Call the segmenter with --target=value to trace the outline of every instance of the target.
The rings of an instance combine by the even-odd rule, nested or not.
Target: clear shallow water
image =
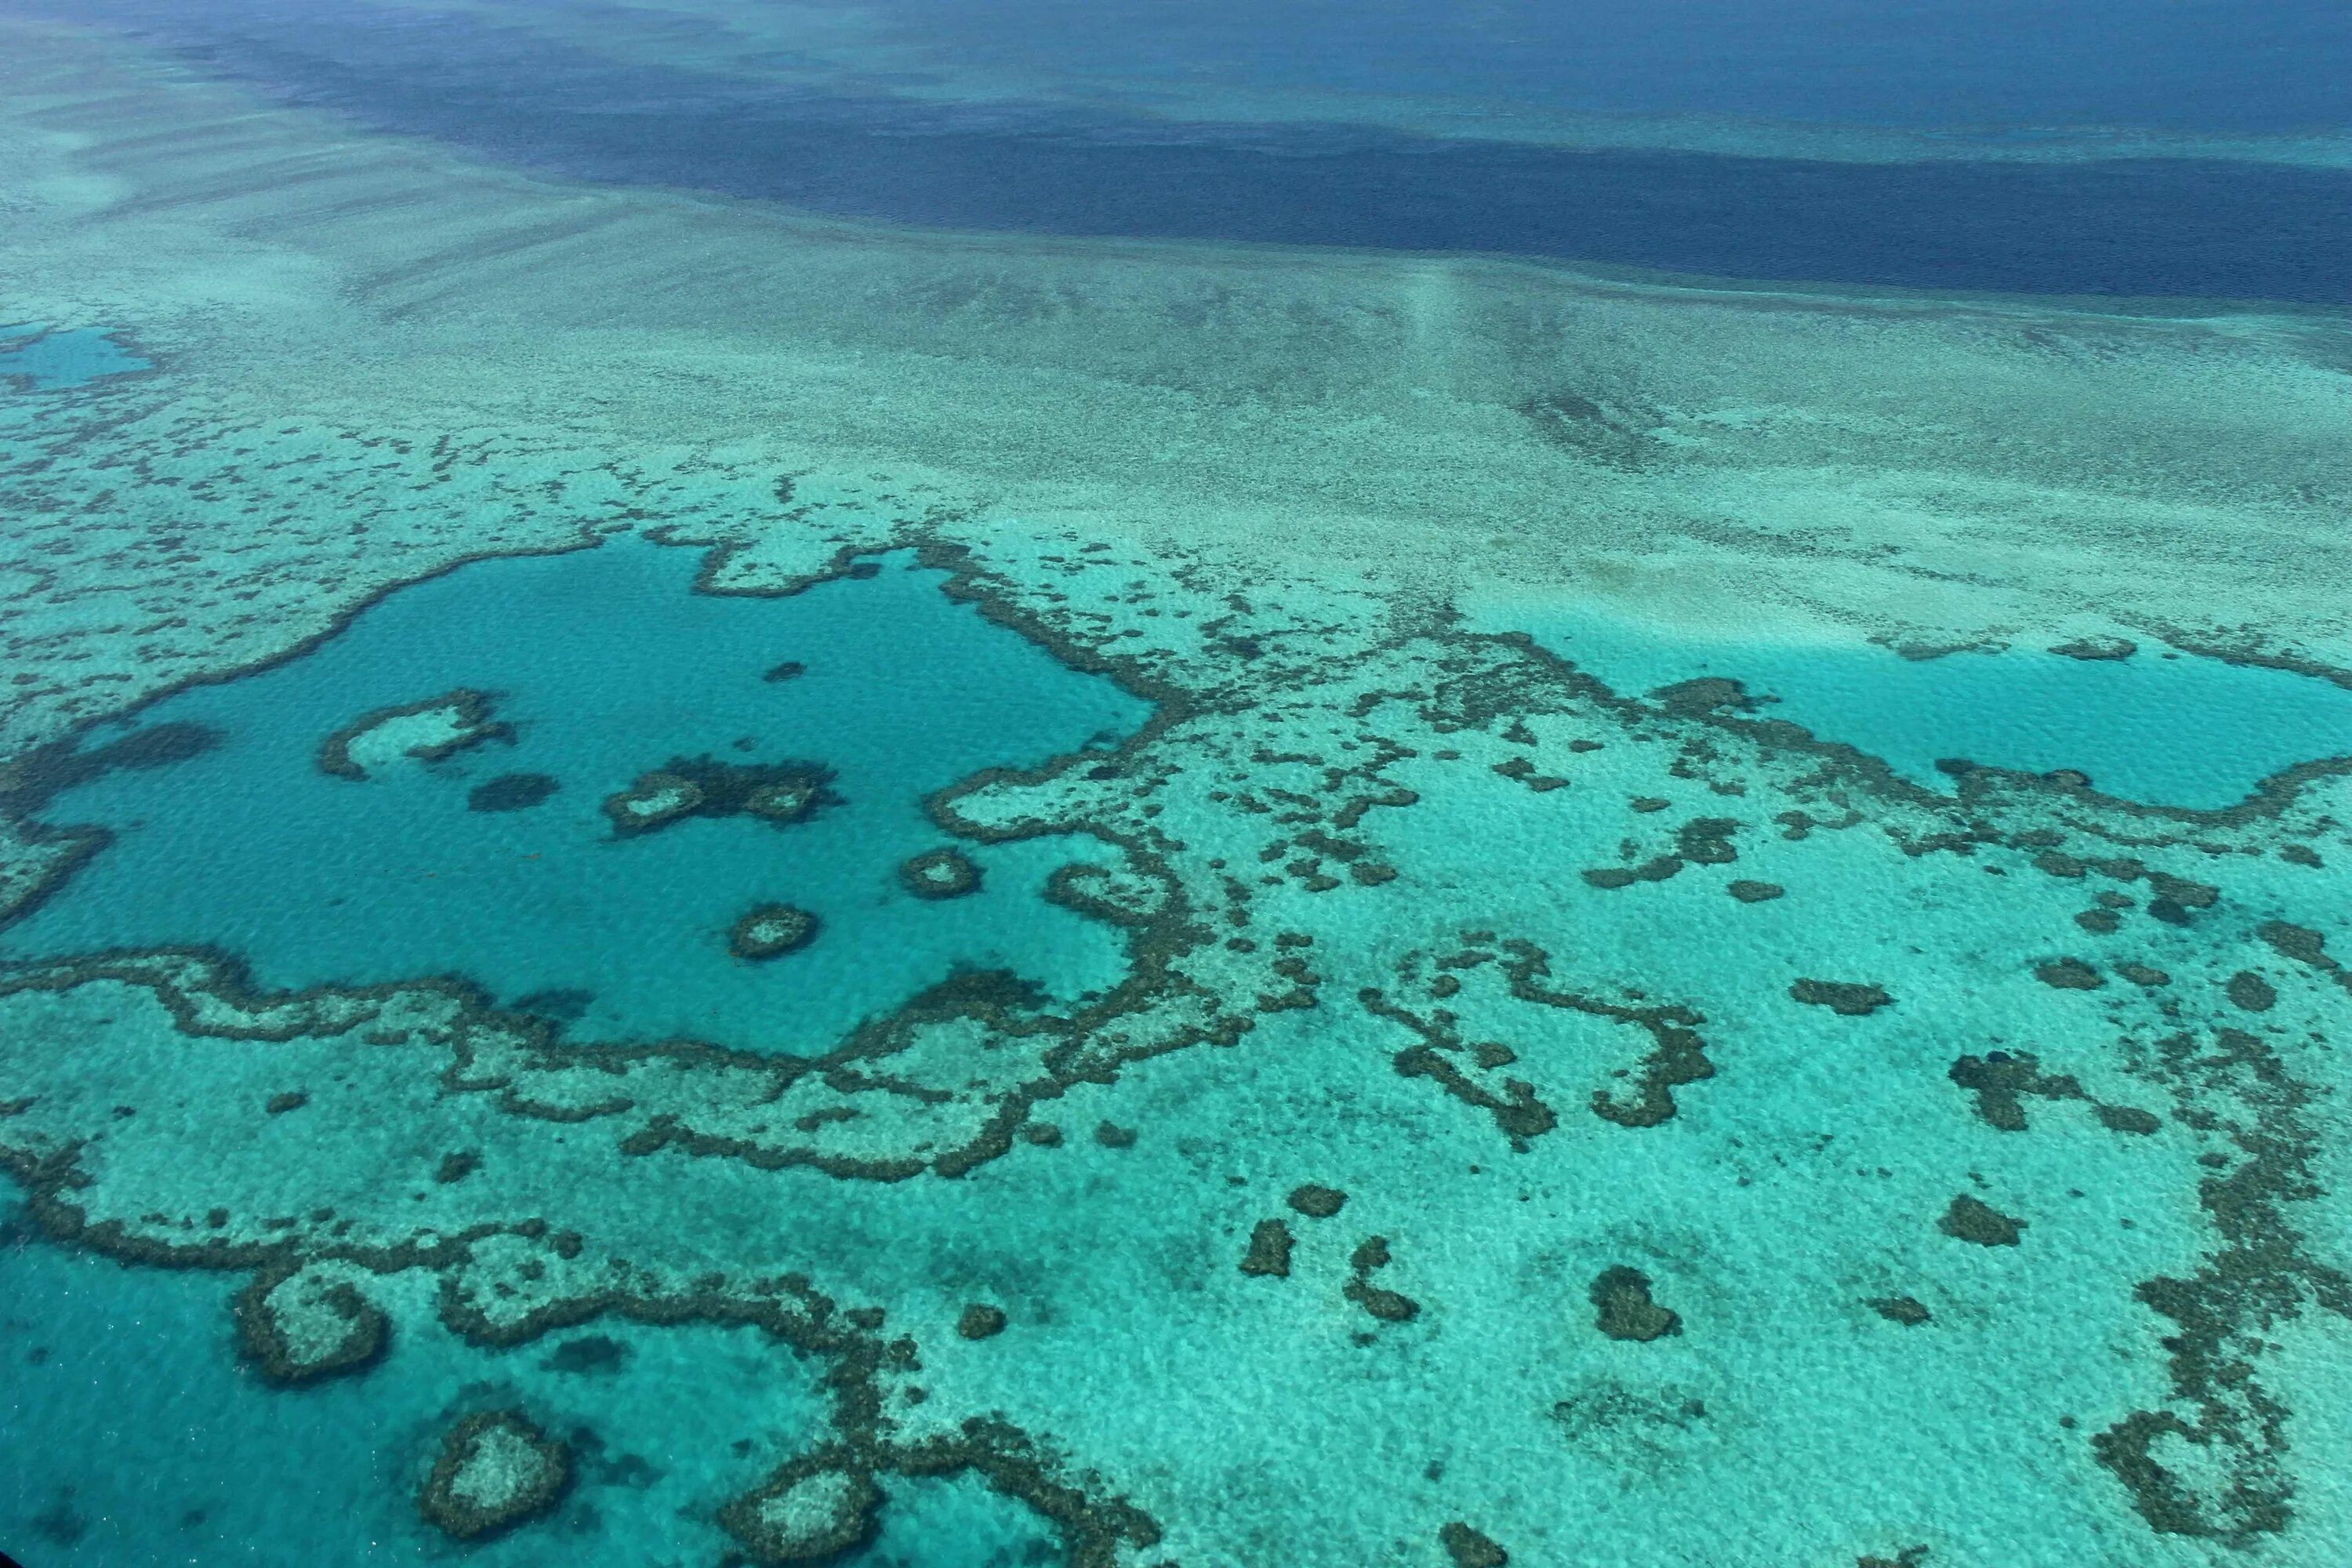
[[[391,595],[290,663],[184,691],[81,743],[218,730],[217,744],[32,798],[23,756],[0,758],[0,900],[47,895],[3,933],[0,974],[0,1157],[51,1234],[0,1252],[0,1547],[26,1562],[740,1563],[719,1515],[782,1460],[870,1468],[888,1503],[851,1568],[2337,1568],[2352,1527],[2352,1297],[2345,1264],[2352,783],[2321,775],[2261,811],[2184,823],[2078,794],[1895,792],[1691,712],[1627,713],[1433,611],[1431,571],[1530,517],[1548,545],[1714,552],[1854,625],[2156,619],[2340,655],[2333,322],[2100,317],[2075,305],[1695,296],[1370,252],[1491,248],[2027,292],[2183,286],[2341,302],[2336,180],[2217,162],[1885,168],[1432,143],[1316,121],[1316,94],[1454,92],[1658,113],[1801,110],[1867,126],[2110,114],[2213,132],[2284,127],[2344,73],[2308,8],[1594,11],[1316,8],[832,10],[856,67],[759,56],[769,6],[112,5],[146,33],[83,34],[97,0],[54,30],[0,30],[0,125],[9,273],[73,295],[9,314],[121,323],[163,374],[8,399],[0,481],[9,722],[44,739],[151,680],[226,677],[370,591],[477,552],[551,548],[617,514],[745,543],[731,570],[769,584],[914,530],[965,549],[1036,643],[951,602],[905,559],[780,600],[692,594],[694,553],[623,538],[571,556],[482,561]],[[2340,686],[2145,649],[2128,662],[1673,643],[1580,620],[1567,567],[1537,634],[1625,691],[1717,674],[1930,785],[1937,757],[2082,770],[2117,795],[2221,805],[2275,765],[2342,750]],[[1947,498],[1938,524],[2018,476],[2084,502],[2046,523],[2063,557],[1946,528],[1936,584],[1818,559],[1810,525],[1746,531],[1675,494],[1687,460],[1719,498],[1743,448],[1634,441],[1622,414],[1808,429],[1843,471]],[[488,1544],[459,1546],[415,1512],[425,1467],[463,1418],[506,1406],[571,1447],[574,1490]],[[391,1325],[382,1362],[300,1389],[264,1386],[229,1335],[226,1300],[259,1267],[308,1260]],[[803,1051],[961,966],[1007,965],[1066,1001],[1126,981],[1108,1016],[955,1017],[824,1074],[694,1050],[572,1048],[675,1035]],[[738,816],[614,841],[598,802],[674,755],[828,764],[843,803],[787,828]],[[981,849],[984,892],[926,904],[898,886],[899,861],[950,841],[919,800],[973,770],[1124,742],[1115,763],[959,796],[972,823],[1072,830]],[[364,782],[320,773],[319,742],[363,711],[482,689],[513,732],[434,762],[372,752]],[[1017,242],[791,224],[625,188],[676,184],[929,226],[1360,245],[1347,257]],[[565,1022],[551,1046],[446,1030],[399,982],[451,971]],[[1187,79],[1286,96],[1281,131],[1137,112]],[[758,965],[723,955],[733,914],[773,898],[820,914],[812,945]],[[1147,847],[1087,919],[1040,896],[1064,859],[1113,854],[1088,828]],[[246,1009],[161,945],[193,941],[321,997]],[[1536,387],[1544,425],[1600,424],[1489,489],[1535,439],[1502,411]],[[567,332],[536,314],[551,300],[701,325]],[[940,60],[961,50],[1052,89],[990,103]],[[1136,661],[1177,722],[1055,657]],[[117,837],[77,868],[44,828],[79,821]],[[1397,477],[1397,497],[1332,483],[1335,450]],[[704,1320],[770,1312],[808,1355]],[[2292,563],[2252,571],[2250,540],[2296,542]],[[111,364],[88,332],[55,374]],[[2154,390],[2238,422],[2158,416]]]
[[[480,563],[389,595],[320,650],[281,667],[173,697],[142,714],[131,736],[166,725],[203,725],[218,743],[184,762],[110,773],[55,800],[52,820],[106,827],[115,839],[60,892],[0,938],[0,956],[22,960],[116,948],[211,945],[240,955],[268,987],[376,983],[436,973],[468,977],[505,1005],[551,994],[579,1038],[687,1038],[807,1054],[962,968],[1007,968],[1066,998],[1113,984],[1125,967],[1117,937],[1039,897],[1047,874],[1086,850],[1081,840],[962,847],[982,869],[981,891],[947,901],[918,899],[899,884],[900,862],[951,843],[923,815],[923,797],[986,766],[1032,767],[1063,752],[1117,743],[1148,710],[1105,679],[1078,675],[938,591],[944,575],[892,556],[875,577],[835,581],[787,598],[695,594],[701,552],[621,538],[583,553]],[[783,826],[743,814],[617,837],[602,804],[674,757],[742,765],[808,761],[833,769],[838,804]],[[359,782],[321,772],[320,745],[363,715],[463,689],[485,690],[511,732],[431,763],[400,756]],[[757,963],[730,954],[728,929],[747,910],[784,901],[817,916],[818,937],[800,951]],[[552,778],[554,793],[518,809],[477,809],[475,789],[516,773]],[[793,679],[764,679],[788,660],[807,665]]]
[[[477,1349],[419,1315],[366,1382],[340,1381],[289,1393],[268,1386],[234,1359],[229,1301],[236,1284],[210,1273],[134,1269],[32,1239],[14,1202],[0,1213],[0,1432],[10,1462],[0,1468],[0,1540],[30,1568],[147,1568],[222,1563],[265,1568],[470,1562],[505,1568],[588,1559],[662,1568],[719,1560],[729,1542],[712,1521],[719,1507],[823,1433],[826,1413],[817,1366],[751,1329],[649,1327],[603,1319],[511,1351]],[[575,1449],[574,1480],[545,1530],[454,1549],[413,1506],[440,1432],[457,1416],[482,1408],[519,1408]],[[840,1559],[842,1568],[1028,1568],[1065,1561],[1055,1542],[1020,1505],[962,1479],[895,1480],[874,1542]]]
[[[1761,716],[1786,720],[1880,758],[1915,783],[1948,790],[1953,781],[1937,763],[1949,760],[2034,773],[2076,769],[2104,794],[2145,804],[2216,810],[2238,804],[2265,779],[2302,763],[2352,754],[2352,692],[2318,678],[2183,654],[2152,643],[2122,659],[2084,659],[2031,648],[1988,652],[1963,650],[1916,660],[1877,645],[1815,646],[1672,638],[1624,621],[1592,616],[1526,620],[1492,611],[1473,620],[1486,630],[1521,630],[1621,692],[1639,695],[1705,676],[1738,680]]]
[[[16,377],[29,390],[45,392],[80,386],[107,376],[152,368],[151,362],[128,353],[105,330],[86,328],[37,332],[26,325],[0,326],[0,384]]]

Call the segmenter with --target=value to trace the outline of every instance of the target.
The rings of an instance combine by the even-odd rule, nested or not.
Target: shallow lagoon
[[[2304,762],[2352,754],[2352,692],[2318,678],[2188,654],[2148,642],[2126,658],[2076,658],[2032,647],[1952,651],[1920,659],[1871,643],[1829,646],[1668,636],[1657,628],[1595,612],[1534,616],[1493,605],[1472,616],[1482,631],[1520,630],[1622,693],[1639,695],[1700,677],[1738,680],[1762,716],[1788,721],[1880,758],[1913,783],[1948,791],[1953,780],[1937,763],[1948,760],[2032,773],[2077,769],[2103,794],[2144,804],[2216,811],[2238,804],[2265,779]]]
[[[687,1037],[761,1050],[814,1051],[959,969],[1008,969],[1065,998],[1117,984],[1125,957],[1114,934],[1040,897],[1046,877],[1087,848],[1071,840],[961,847],[983,875],[978,892],[927,900],[901,886],[900,863],[950,843],[925,816],[923,797],[987,766],[1032,767],[1060,752],[1115,742],[1143,721],[1148,706],[1101,678],[1082,675],[938,592],[945,574],[895,556],[871,578],[834,581],[785,598],[695,593],[701,553],[627,538],[581,553],[479,563],[391,595],[317,650],[273,669],[176,695],[147,710],[134,733],[195,725],[218,736],[208,751],[163,766],[116,770],[56,798],[51,820],[107,827],[115,840],[0,941],[0,957],[28,959],[125,947],[207,945],[235,952],[272,988],[457,974],[602,1039]],[[616,836],[602,803],[676,758],[736,764],[811,762],[834,770],[833,796],[802,821],[687,816],[650,832]],[[396,755],[357,780],[321,771],[321,743],[364,714],[460,689],[488,692],[494,721],[512,729],[433,762]],[[817,916],[819,932],[803,949],[757,963],[730,955],[728,928],[749,908],[783,900]],[[520,775],[553,779],[554,792],[532,804],[482,810],[481,785]]]
[[[103,377],[152,368],[150,361],[126,352],[108,331],[95,328],[40,331],[28,324],[0,325],[0,385],[16,379],[31,391],[43,392],[79,387]]]

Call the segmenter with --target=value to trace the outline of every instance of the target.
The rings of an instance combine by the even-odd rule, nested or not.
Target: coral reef
[[[316,753],[316,767],[328,775],[354,782],[362,781],[401,756],[425,763],[438,763],[489,740],[511,738],[510,728],[494,718],[492,698],[485,692],[461,688],[410,703],[372,710],[325,737]]]
[[[782,826],[801,821],[824,806],[840,804],[840,797],[830,789],[835,773],[819,763],[793,761],[771,763],[732,763],[703,756],[672,758],[660,768],[641,774],[625,789],[604,798],[604,810],[617,837],[631,837],[654,831],[688,817],[723,817],[746,814]]]
[[[389,1339],[389,1321],[383,1310],[367,1299],[351,1273],[320,1265],[299,1268],[279,1268],[260,1272],[231,1302],[241,1351],[270,1381],[289,1384],[364,1371],[382,1358]]]
[[[903,862],[898,869],[901,885],[915,897],[935,900],[957,898],[978,890],[982,884],[982,870],[966,856],[953,847],[943,847],[917,855]]]
[[[1682,1332],[1679,1315],[1655,1302],[1652,1297],[1652,1282],[1646,1274],[1627,1265],[1614,1265],[1601,1270],[1590,1284],[1589,1295],[1596,1314],[1596,1326],[1610,1339],[1643,1342]]]
[[[418,1508],[426,1519],[447,1534],[462,1542],[496,1535],[552,1508],[571,1481],[571,1455],[562,1444],[551,1440],[521,1411],[504,1409],[469,1415],[445,1434],[433,1468],[418,1496]]]
[[[743,913],[730,927],[728,937],[728,951],[737,958],[762,962],[794,952],[807,946],[816,936],[820,926],[816,917],[791,904],[767,902]]]

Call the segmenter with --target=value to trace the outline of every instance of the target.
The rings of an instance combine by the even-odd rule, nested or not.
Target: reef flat
[[[1864,718],[1953,660],[2044,658],[2102,679],[2170,651],[2322,713],[2348,686],[2342,321],[2221,304],[2127,314],[2006,300],[1692,287],[1516,262],[915,232],[541,177],[263,101],[119,37],[7,24],[5,316],[146,362],[0,393],[0,631],[10,652],[0,752],[0,1156],[21,1198],[0,1263],[12,1372],[0,1536],[67,1563],[136,1563],[240,1538],[275,1563],[335,1559],[362,1529],[396,1560],[548,1560],[1223,1564],[2330,1565],[2352,1527],[2343,1045],[2352,1026],[2352,764],[2326,737],[2187,768],[2209,798],[2117,773],[2138,743],[2091,724],[1925,770]],[[1774,690],[1811,651],[1874,665],[1869,703]],[[1612,618],[1670,652],[1626,674],[1552,629]],[[779,906],[816,917],[795,951],[730,958],[734,925]],[[278,1501],[236,1479],[300,1445],[320,1457],[317,1486]],[[132,1436],[110,1458],[92,1388]]]

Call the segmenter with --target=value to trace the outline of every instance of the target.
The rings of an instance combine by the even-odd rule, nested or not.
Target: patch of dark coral
[[[2056,989],[2074,990],[2089,990],[2100,988],[2105,982],[2091,965],[2076,958],[2063,957],[2042,962],[2034,967],[2034,976],[2042,984]]]
[[[58,793],[82,786],[115,771],[144,771],[188,761],[215,748],[224,739],[221,731],[200,723],[180,721],[151,726],[85,752],[68,741],[40,747],[0,765],[0,814],[21,821],[40,814]]]
[[[1752,904],[1773,900],[1784,897],[1786,889],[1780,884],[1765,881],[1747,879],[1736,879],[1727,884],[1727,890],[1730,897],[1742,903]]]
[[[1313,1184],[1306,1184],[1296,1188],[1287,1195],[1286,1203],[1296,1212],[1309,1218],[1325,1219],[1336,1216],[1343,1209],[1348,1195],[1339,1190]]]
[[[1427,1021],[1387,1003],[1377,987],[1360,991],[1360,1000],[1371,1013],[1403,1024],[1423,1037],[1423,1043],[1399,1051],[1391,1060],[1396,1073],[1406,1078],[1430,1078],[1455,1099],[1490,1113],[1499,1130],[1519,1145],[1553,1130],[1557,1124],[1557,1114],[1535,1094],[1533,1085],[1517,1079],[1505,1079],[1501,1096],[1477,1083],[1447,1058],[1446,1052],[1464,1049],[1453,1028],[1453,1016],[1441,1009]]]
[[[2157,1061],[2177,1100],[2176,1120],[2235,1148],[2236,1166],[2200,1180],[2199,1201],[2221,1242],[2191,1278],[2156,1277],[2136,1288],[2140,1300],[2176,1326],[2164,1342],[2174,1392],[2167,1408],[2134,1411],[2092,1439],[2095,1457],[2127,1488],[2141,1516],[2158,1532],[2209,1538],[2242,1547],[2289,1527],[2294,1481],[2284,1469],[2289,1412],[2254,1376],[2256,1360],[2281,1321],[2297,1317],[2306,1305],[2352,1319],[2352,1277],[2308,1257],[2285,1206],[2321,1195],[2312,1169],[2322,1142],[2305,1114],[2317,1098],[2258,1035],[2221,1026],[2207,1047],[2185,1032],[2157,1042]],[[2168,1436],[2203,1451],[2231,1478],[2223,1488],[2192,1489],[2156,1458],[2156,1445]]]
[[[1045,899],[1085,916],[1116,925],[1135,928],[1150,925],[1150,916],[1141,910],[1095,889],[1108,883],[1110,874],[1104,867],[1087,862],[1071,862],[1056,868],[1047,878],[1044,889]]]
[[[2274,1006],[2278,999],[2276,991],[2263,977],[2250,971],[2238,971],[2226,983],[2226,993],[2232,1005],[2242,1010],[2252,1012],[2266,1012]]]
[[[991,1338],[1003,1331],[1008,1322],[1007,1315],[999,1307],[985,1303],[971,1303],[963,1308],[957,1323],[957,1333],[965,1340],[977,1341]]]
[[[1492,1539],[1465,1522],[1455,1521],[1440,1527],[1439,1540],[1455,1568],[1506,1568],[1509,1561],[1508,1553]]]
[[[617,1373],[627,1360],[628,1348],[625,1343],[607,1335],[595,1334],[565,1341],[541,1363],[546,1370],[573,1375],[604,1375]]]
[[[1694,864],[1715,865],[1733,863],[1738,857],[1731,840],[1741,826],[1736,819],[1717,817],[1701,817],[1684,824],[1677,831],[1677,852],[1682,858]]]
[[[2112,1105],[2093,1099],[2072,1075],[2044,1073],[2034,1053],[1993,1050],[1981,1057],[1963,1054],[1947,1072],[1950,1081],[1975,1095],[1976,1114],[1989,1125],[2003,1131],[2025,1131],[2028,1121],[2022,1101],[2029,1098],[2086,1102],[2101,1124],[2116,1131],[2151,1133],[2160,1123],[2154,1114],[2133,1107]]]
[[[1891,1005],[1895,999],[1882,987],[1874,984],[1827,981],[1801,977],[1789,987],[1789,995],[1800,1004],[1829,1007],[1833,1013],[1846,1016],[1863,1016]]]
[[[1929,1548],[1922,1543],[1900,1549],[1892,1560],[1873,1554],[1856,1558],[1856,1568],[1918,1568],[1929,1558]]]
[[[1595,1115],[1622,1127],[1641,1128],[1660,1125],[1678,1113],[1673,1089],[1712,1078],[1715,1069],[1696,1026],[1706,1021],[1696,1010],[1679,1005],[1639,1005],[1612,1002],[1588,994],[1549,986],[1549,956],[1543,949],[1520,938],[1500,943],[1507,956],[1502,968],[1514,998],[1632,1025],[1647,1033],[1651,1045],[1638,1067],[1638,1094],[1630,1103],[1596,1090],[1589,1104]]]
[[[2084,661],[2111,661],[2127,659],[2137,651],[2137,644],[2120,637],[2091,636],[2053,646],[2048,651],[2052,654]]]
[[[468,791],[467,808],[474,812],[493,813],[530,809],[544,803],[560,790],[560,783],[553,776],[540,773],[510,773],[492,778]]]
[[[1932,1313],[1925,1305],[1909,1295],[1872,1299],[1868,1304],[1881,1317],[1906,1327],[1916,1326],[1931,1321]]]
[[[1253,1277],[1286,1278],[1289,1272],[1294,1238],[1286,1225],[1279,1219],[1261,1220],[1254,1226],[1246,1250],[1238,1266],[1240,1273]]]
[[[1663,881],[1675,876],[1684,868],[1685,862],[1680,856],[1665,855],[1654,858],[1636,866],[1587,868],[1580,871],[1580,876],[1590,886],[1605,890],[1614,890],[1645,881]]]
[[[1392,1261],[1386,1237],[1374,1236],[1359,1244],[1350,1256],[1351,1278],[1342,1286],[1342,1295],[1376,1320],[1391,1324],[1412,1321],[1419,1315],[1420,1304],[1402,1293],[1371,1284],[1371,1275]]]
[[[1631,1266],[1617,1265],[1602,1269],[1591,1283],[1588,1294],[1595,1311],[1595,1324],[1607,1338],[1643,1343],[1682,1331],[1679,1315],[1654,1301],[1650,1278]]]
[[[2026,1222],[2000,1213],[1971,1195],[1955,1195],[1944,1215],[1937,1220],[1937,1228],[1948,1237],[1982,1247],[2018,1246]]]

